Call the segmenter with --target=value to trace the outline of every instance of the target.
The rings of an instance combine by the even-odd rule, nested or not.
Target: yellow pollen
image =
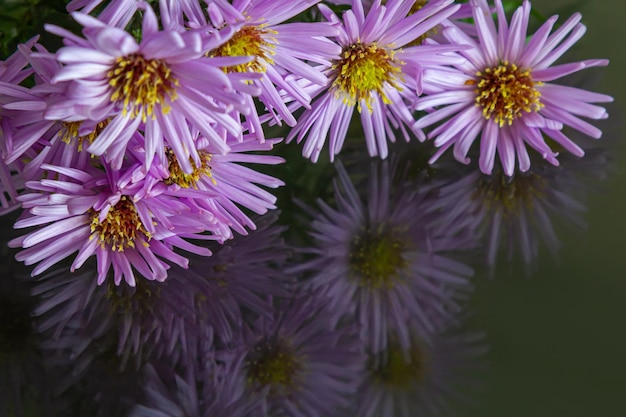
[[[471,79],[466,81],[465,85],[475,85],[476,105],[482,107],[484,117],[489,120],[491,119],[501,127],[512,124],[515,119],[522,117],[524,113],[538,111],[544,106],[540,101],[541,93],[534,87],[543,83],[533,81],[530,70],[521,68],[506,61],[495,68],[488,68],[476,74],[478,79]]]
[[[150,239],[151,235],[144,227],[138,215],[133,202],[123,195],[116,205],[110,208],[105,219],[101,223],[99,220],[99,212],[91,209],[91,230],[92,234],[89,239],[98,238],[102,247],[108,246],[113,251],[123,252],[128,247],[135,248],[135,240],[141,236]]]
[[[126,116],[129,112],[134,117],[140,115],[145,123],[147,116],[155,118],[154,111],[155,106],[160,106],[163,114],[167,114],[170,109],[168,102],[174,101],[177,97],[176,88],[179,84],[166,63],[158,59],[147,59],[139,54],[131,54],[125,57],[119,57],[107,75],[109,84],[113,90],[111,101],[122,104],[122,114]]]
[[[63,126],[60,135],[62,141],[69,145],[76,141],[76,146],[79,151],[83,151],[83,145],[85,141],[91,144],[99,135],[109,123],[111,119],[106,119],[98,123],[97,123],[93,131],[85,135],[79,135],[80,126],[84,122],[63,122]]]
[[[211,154],[203,151],[198,151],[200,158],[202,162],[200,167],[196,166],[193,160],[190,159],[193,171],[190,175],[183,172],[173,151],[169,147],[166,151],[166,155],[168,159],[168,168],[170,175],[164,182],[169,185],[176,184],[183,188],[192,188],[197,189],[198,182],[204,177],[208,177],[215,186],[217,184],[215,180],[212,176],[212,169],[209,165],[211,158]]]
[[[358,103],[358,110],[362,112],[360,101],[365,100],[368,109],[371,113],[371,93],[377,93],[382,99],[385,104],[391,104],[383,89],[386,83],[399,90],[396,78],[401,72],[400,66],[404,64],[394,58],[394,51],[389,51],[375,44],[365,45],[361,43],[355,43],[344,48],[340,60],[332,66],[333,73],[330,77],[333,81],[331,87],[337,96],[343,95],[344,103],[351,105]]]
[[[245,72],[249,71],[256,72],[266,72],[266,63],[271,65],[275,62],[270,57],[275,54],[275,45],[267,41],[266,39],[276,40],[270,36],[278,32],[268,29],[263,29],[262,26],[245,26],[240,29],[225,43],[208,54],[211,57],[219,57],[250,56],[255,58],[249,62],[224,68],[224,72]]]

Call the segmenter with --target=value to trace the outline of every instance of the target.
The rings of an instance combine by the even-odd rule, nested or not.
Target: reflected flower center
[[[373,364],[372,374],[375,381],[395,389],[405,390],[409,389],[416,383],[422,382],[425,378],[427,370],[427,364],[425,352],[418,347],[413,347],[410,351],[405,352],[397,347],[390,347],[385,353],[380,355]]]
[[[344,103],[351,105],[358,103],[358,108],[361,112],[361,100],[365,101],[367,108],[371,111],[372,93],[377,93],[382,99],[385,104],[392,104],[384,92],[385,83],[399,89],[395,79],[400,72],[401,62],[394,59],[394,53],[374,44],[367,45],[360,43],[354,43],[344,48],[340,60],[333,65],[331,79],[333,80],[331,88],[339,95],[343,92]]]
[[[505,216],[510,215],[516,215],[525,208],[532,210],[537,199],[541,199],[545,194],[546,182],[542,177],[535,174],[519,174],[512,178],[508,178],[500,172],[487,179],[483,179],[479,181],[478,186],[474,194],[474,198],[482,199],[486,207],[492,211],[502,211]]]
[[[369,230],[355,238],[352,244],[350,256],[350,268],[358,280],[360,285],[377,289],[382,288],[392,288],[397,281],[400,272],[407,267],[407,262],[402,255],[405,248],[403,241],[387,232],[373,231]]]
[[[126,196],[122,196],[116,205],[110,208],[105,219],[101,223],[99,220],[99,212],[92,210],[91,217],[91,239],[96,237],[100,240],[101,247],[108,246],[114,251],[122,252],[127,248],[134,248],[136,239],[142,235],[150,239],[150,233],[146,230],[141,221],[134,205]]]
[[[114,89],[110,100],[122,105],[122,114],[127,115],[129,111],[134,118],[140,114],[144,123],[148,115],[154,118],[154,107],[159,104],[164,115],[171,109],[167,103],[168,99],[172,101],[177,98],[176,89],[178,82],[165,62],[158,59],[147,59],[139,54],[131,54],[125,57],[119,57],[107,75],[109,85]]]
[[[277,343],[272,343],[265,341],[256,346],[248,363],[248,380],[251,382],[256,382],[262,385],[280,385],[284,387],[292,387],[294,383],[294,376],[299,371],[300,366],[293,352],[281,340]]]
[[[269,57],[274,54],[273,50],[275,46],[265,40],[264,36],[278,33],[276,31],[265,29],[255,26],[244,26],[239,30],[224,44],[210,52],[209,56],[216,57],[250,56],[255,58],[249,62],[224,68],[226,72],[245,72],[249,71],[256,72],[265,72],[265,67],[266,63],[273,64],[273,60]]]
[[[467,80],[466,85],[476,85],[476,105],[482,108],[483,115],[488,120],[492,120],[501,127],[505,124],[511,125],[515,119],[522,117],[524,113],[538,111],[544,106],[540,101],[541,94],[534,86],[542,84],[534,82],[529,69],[523,69],[506,61],[496,67],[486,69],[477,73],[478,80]]]

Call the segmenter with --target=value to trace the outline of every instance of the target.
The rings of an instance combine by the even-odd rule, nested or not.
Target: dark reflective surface
[[[421,155],[432,150],[421,144],[397,144],[387,161],[370,160],[360,152],[361,138],[354,138],[335,168],[322,160],[317,166],[300,159],[295,145],[280,147],[278,152],[294,163],[275,170],[289,185],[278,191],[280,211],[258,219],[258,231],[215,248],[212,258],[192,259],[189,270],[173,268],[166,283],[140,281],[135,289],[95,284],[95,272],[87,266],[70,275],[63,267],[33,280],[28,269],[14,260],[5,242],[18,234],[10,228],[17,213],[3,216],[0,292],[0,416],[255,416],[259,415],[328,416],[622,416],[626,369],[622,320],[626,315],[626,261],[623,250],[626,174],[623,167],[623,57],[617,46],[624,35],[624,11],[613,4],[589,3],[580,9],[590,30],[576,51],[583,57],[610,57],[609,69],[592,72],[572,83],[596,82],[597,89],[617,97],[601,141],[581,139],[587,154],[583,159],[563,157],[559,169],[534,160],[532,170],[511,180],[498,173],[489,178],[448,158],[429,168]]]

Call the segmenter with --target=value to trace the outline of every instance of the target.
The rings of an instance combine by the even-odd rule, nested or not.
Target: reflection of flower
[[[169,280],[173,280],[182,287],[195,304],[194,319],[196,325],[212,327],[216,342],[223,345],[231,343],[235,335],[240,333],[241,326],[259,316],[271,317],[274,311],[267,297],[288,297],[290,281],[284,271],[285,266],[289,253],[280,235],[284,228],[273,225],[277,216],[263,216],[257,221],[259,228],[246,236],[238,236],[219,246],[211,247],[214,254],[210,257],[192,257],[190,269],[172,267]]]
[[[247,236],[238,237],[222,245],[214,244],[214,256],[195,258],[192,267],[187,270],[177,266],[172,267],[171,275],[164,283],[138,279],[135,288],[126,285],[116,286],[111,281],[99,286],[93,278],[95,273],[89,264],[85,271],[67,275],[62,269],[43,275],[34,290],[42,300],[35,310],[38,321],[39,331],[55,339],[50,349],[64,351],[84,362],[90,362],[88,346],[103,338],[112,338],[121,367],[126,369],[129,359],[140,363],[146,356],[167,357],[174,362],[185,356],[194,355],[197,343],[213,342],[213,336],[221,344],[229,344],[246,319],[251,321],[260,316],[270,317],[273,311],[267,296],[285,297],[290,294],[285,287],[287,280],[282,270],[288,253],[280,237],[283,228],[272,226],[275,215],[261,219],[258,230]]]
[[[211,360],[196,360],[185,364],[185,372],[177,372],[169,367],[163,367],[148,365],[144,371],[144,388],[145,400],[133,407],[128,417],[164,417],[168,416],[205,417],[223,416],[232,417],[244,417],[249,416],[253,408],[257,406],[261,397],[246,396],[244,374],[238,373],[241,363],[234,363],[227,365],[210,364],[208,369],[204,369]]]
[[[438,328],[448,321],[450,312],[458,308],[456,297],[469,288],[468,278],[473,274],[471,268],[444,255],[446,251],[465,249],[468,243],[453,225],[444,231],[431,226],[437,221],[437,214],[431,210],[433,204],[427,191],[415,190],[416,184],[394,188],[391,182],[393,172],[386,162],[380,168],[374,163],[369,173],[368,198],[364,201],[359,197],[346,172],[340,164],[338,180],[335,185],[336,209],[319,200],[319,213],[315,213],[310,228],[315,244],[304,251],[313,256],[295,269],[311,274],[309,285],[314,288],[323,288],[329,299],[329,309],[335,313],[337,319],[347,314],[355,315],[361,328],[361,335],[367,340],[372,351],[384,350],[388,333],[395,333],[404,349],[410,345],[408,319],[413,317],[421,328],[430,330]]]
[[[323,302],[313,293],[302,297],[296,296],[289,306],[277,309],[273,318],[262,317],[248,329],[244,329],[244,338],[235,349],[245,356],[243,367],[248,383],[249,395],[262,396],[262,402],[252,415],[262,417],[275,415],[317,417],[330,415],[337,408],[347,406],[348,396],[354,392],[360,380],[363,358],[359,351],[359,346],[350,327],[332,328]]]
[[[428,342],[413,332],[411,348],[403,350],[393,339],[384,351],[369,357],[367,375],[355,398],[354,410],[349,414],[358,417],[398,417],[455,415],[450,412],[454,403],[460,401],[472,391],[476,382],[472,378],[471,371],[480,369],[480,356],[485,353],[484,334],[461,331],[438,332],[427,336]]]
[[[530,264],[538,256],[541,240],[553,254],[557,252],[560,245],[553,223],[555,219],[563,220],[580,228],[584,228],[583,214],[587,210],[579,198],[592,188],[585,182],[591,178],[600,178],[607,167],[607,161],[601,149],[590,149],[586,159],[562,158],[562,165],[558,168],[538,160],[526,173],[517,172],[514,177],[509,177],[501,170],[496,168],[491,176],[484,175],[477,171],[455,175],[448,184],[440,188],[439,193],[441,207],[454,207],[445,211],[445,217],[440,226],[444,228],[462,221],[471,229],[476,238],[484,240],[487,264],[493,267],[500,252],[505,251],[509,260],[518,254],[526,264]]]
[[[531,5],[527,0],[516,10],[509,27],[501,1],[496,1],[498,29],[493,20],[486,0],[472,0],[473,16],[478,34],[477,40],[452,26],[443,31],[443,35],[453,44],[466,44],[474,47],[458,52],[467,59],[465,64],[427,73],[432,84],[441,90],[416,103],[419,110],[436,109],[416,122],[420,129],[446,119],[428,135],[440,149],[430,161],[435,160],[445,151],[454,145],[454,157],[465,164],[469,162],[467,155],[472,144],[480,137],[480,152],[479,165],[482,172],[491,174],[497,153],[505,174],[510,177],[514,172],[517,159],[520,172],[530,168],[529,147],[535,150],[553,165],[558,165],[557,152],[547,143],[553,141],[575,156],[584,156],[584,151],[563,133],[563,127],[567,126],[598,139],[602,131],[577,116],[593,119],[602,119],[608,117],[604,108],[590,103],[613,101],[610,96],[550,83],[554,80],[589,67],[608,65],[608,60],[589,60],[559,65],[553,65],[573,43],[583,35],[586,27],[579,23],[581,16],[577,13],[550,35],[558,16],[550,17],[527,42],[527,29]]]

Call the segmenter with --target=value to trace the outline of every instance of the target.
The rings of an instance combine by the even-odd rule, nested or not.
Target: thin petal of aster
[[[478,36],[480,41],[479,45],[483,52],[483,56],[486,56],[487,65],[496,65],[498,62],[498,54],[496,41],[497,39],[497,34],[493,20],[490,15],[485,16],[481,7],[474,7],[474,12],[473,14],[475,21]]]
[[[577,145],[572,141],[564,134],[558,130],[544,129],[543,133],[547,135],[562,146],[569,152],[578,157],[583,157],[585,154],[584,150]]]
[[[556,48],[533,66],[534,69],[541,69],[546,68],[550,66],[557,60],[566,52],[570,49],[572,45],[582,38],[586,31],[586,27],[582,24],[578,24],[574,29],[568,38],[564,41]]]
[[[498,38],[497,51],[504,51],[505,49],[509,31],[508,24],[505,11],[503,6],[501,0],[496,0],[495,3],[496,12],[497,16],[498,28],[497,27]]]
[[[529,41],[521,55],[519,61],[520,66],[525,67],[531,67],[531,63],[538,51],[542,49],[551,32],[554,25],[558,19],[558,16],[552,16],[535,32]]]
[[[534,81],[548,82],[579,71],[587,67],[608,65],[608,60],[587,60],[589,61],[584,61],[559,65],[553,66],[540,70],[533,71],[532,76]]]
[[[329,145],[334,155],[338,154],[342,147],[353,115],[354,107],[352,106],[339,106],[336,122],[331,125],[330,134],[330,141]]]
[[[530,12],[531,7],[529,2],[525,0],[522,6],[517,9],[512,18],[507,43],[504,50],[503,49],[504,58],[510,62],[517,62],[524,49],[526,41],[527,31]]]
[[[130,114],[125,115],[119,114],[110,122],[95,140],[88,148],[87,151],[95,155],[100,156],[104,154],[108,148],[114,141],[119,140],[125,143],[129,140],[132,134],[137,128],[139,126],[140,118],[135,118],[133,121]]]
[[[467,126],[474,120],[477,118],[482,118],[482,115],[475,106],[471,106],[462,111],[458,115],[439,126],[428,135],[436,138],[433,145],[440,146],[456,136],[459,132]]]
[[[519,168],[520,172],[525,172],[529,169],[531,164],[529,154],[522,137],[518,135],[512,135],[512,139],[515,149],[517,156]]]
[[[463,102],[462,103],[454,104],[449,106],[443,107],[431,113],[425,115],[419,118],[416,122],[414,126],[421,129],[427,127],[448,117],[459,112],[469,104]]]
[[[480,147],[479,167],[482,172],[488,175],[491,175],[493,169],[498,138],[498,126],[495,122],[486,123],[482,132]]]
[[[558,108],[554,108],[552,107],[542,109],[542,114],[543,114],[553,119],[561,122],[583,133],[596,139],[599,139],[602,135],[602,131],[598,128],[569,113]]]
[[[497,146],[497,150],[500,161],[504,170],[505,175],[509,177],[513,175],[515,168],[515,153],[514,146],[511,140],[510,129],[501,129],[500,133],[501,135],[498,141]]]
[[[525,52],[529,53],[527,66],[531,68],[536,68],[538,63],[555,48],[572,29],[580,22],[581,18],[580,13],[574,13],[570,18],[545,40],[542,45],[536,45],[532,51],[529,50],[530,42],[527,46]],[[552,20],[553,19],[549,19],[546,24]],[[525,54],[524,54],[522,59],[525,58]]]
[[[456,104],[463,101],[463,102],[472,103],[475,101],[475,93],[472,91],[461,91],[457,90],[455,91],[447,91],[420,98],[416,106],[417,110],[424,110],[447,104]]]
[[[469,125],[464,130],[460,135],[459,139],[454,144],[454,148],[453,153],[456,159],[460,162],[467,164],[471,162],[467,155],[471,146],[475,141],[483,128],[484,125],[487,121],[478,114],[477,117],[473,118]]]
[[[542,95],[544,91],[546,91],[553,95],[558,95],[562,98],[565,98],[569,100],[576,100],[586,102],[598,103],[607,102],[613,102],[613,97],[606,95],[585,90],[574,87],[552,84],[546,84],[541,87]]]

